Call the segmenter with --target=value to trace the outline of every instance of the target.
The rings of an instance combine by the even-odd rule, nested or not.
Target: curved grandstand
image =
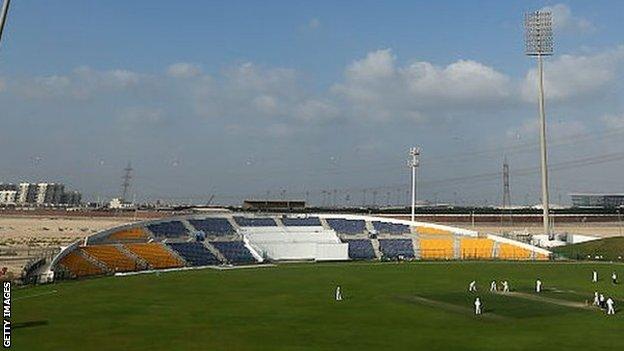
[[[40,279],[46,281],[132,272],[225,265],[246,265],[277,261],[303,261],[398,260],[547,260],[551,252],[537,247],[489,234],[482,235],[474,231],[435,224],[357,215],[316,214],[304,215],[267,215],[232,213],[190,215],[135,223],[99,232],[64,248],[56,257],[39,272]]]

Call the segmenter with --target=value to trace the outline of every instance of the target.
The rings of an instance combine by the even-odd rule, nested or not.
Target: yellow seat
[[[132,228],[126,229],[110,234],[108,238],[110,240],[116,241],[131,240],[143,240],[147,239],[147,235],[144,230],[140,227],[136,227]]]
[[[463,259],[492,259],[492,252],[494,244],[492,240],[484,238],[462,238],[460,241],[460,257]]]
[[[102,269],[85,258],[78,253],[78,251],[72,251],[67,255],[60,260],[59,264],[68,270],[77,277],[96,275],[104,273]]]
[[[420,255],[421,259],[450,259],[454,258],[453,239],[419,239],[420,249]]]
[[[530,259],[532,255],[532,251],[516,245],[505,243],[500,243],[498,250],[498,258],[508,260],[523,260]]]
[[[113,245],[94,245],[92,246],[87,246],[80,248],[85,251],[85,252],[103,263],[113,271],[133,271],[138,269],[136,261],[126,255]]]
[[[432,235],[452,235],[453,233],[449,231],[441,229],[431,227],[427,227],[421,226],[422,227],[417,227],[417,231],[419,234]]]
[[[130,251],[143,259],[153,268],[159,269],[168,268],[179,267],[183,266],[183,262],[182,262],[168,251],[161,243],[136,243],[134,244],[125,244],[125,247]]]

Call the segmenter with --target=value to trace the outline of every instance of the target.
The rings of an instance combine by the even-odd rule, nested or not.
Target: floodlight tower
[[[0,11],[0,41],[1,43],[3,30],[8,16],[8,12],[10,3],[10,0],[4,0],[3,3],[2,9]]]
[[[411,197],[411,221],[414,222],[415,220],[416,191],[416,183],[417,169],[419,166],[419,161],[420,151],[421,151],[419,147],[411,147],[409,153],[412,158],[408,161],[408,165],[412,171],[411,188],[412,192]]]
[[[547,156],[546,129],[546,124],[544,94],[543,57],[553,55],[553,49],[552,13],[547,11],[538,11],[525,14],[525,54],[529,56],[534,56],[537,58],[538,70],[538,100],[540,120],[540,138],[541,160],[542,203],[543,209],[543,220],[544,234],[547,234],[551,240],[552,238],[549,222],[549,202],[548,179]]]

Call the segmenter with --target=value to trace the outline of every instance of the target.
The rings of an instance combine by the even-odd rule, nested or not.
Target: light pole
[[[547,156],[546,129],[546,124],[544,94],[543,57],[548,56],[553,54],[552,14],[548,11],[538,11],[525,14],[525,55],[537,57],[538,71],[538,100],[540,120],[540,139],[541,161],[542,204],[543,208],[543,224],[544,234],[548,235],[549,239],[553,239],[549,224],[549,202],[548,179]]]
[[[2,35],[8,14],[9,7],[10,3],[10,0],[4,0],[3,3],[2,9],[0,11],[0,43],[2,40]]]
[[[416,191],[416,183],[417,169],[419,165],[420,147],[410,147],[410,153],[411,159],[407,164],[411,167],[412,173],[412,179],[411,186],[412,190],[411,199],[411,221],[414,222],[415,220]]]

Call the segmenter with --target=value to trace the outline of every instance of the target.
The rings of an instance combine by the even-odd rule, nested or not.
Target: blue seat
[[[188,231],[184,225],[179,221],[172,221],[168,222],[164,222],[155,224],[150,224],[146,226],[154,235],[158,236],[162,236],[168,238],[177,238],[189,235]]]
[[[252,254],[247,248],[242,241],[214,241],[210,242],[227,260],[229,262],[234,264],[238,263],[242,264],[251,263],[255,263],[256,261]]]
[[[346,219],[330,218],[332,219],[327,219],[328,225],[338,233],[345,234],[361,234],[366,232],[366,225],[364,220],[350,220]]]
[[[282,223],[286,226],[320,226],[322,225],[319,218],[317,217],[295,218],[291,217],[283,217],[282,219]]]
[[[277,223],[271,218],[262,218],[250,217],[234,216],[234,219],[239,226],[244,227],[258,227],[277,226]]]
[[[402,256],[405,258],[413,258],[415,257],[412,240],[410,239],[379,239],[379,248],[384,258],[396,259],[398,256]]]
[[[230,223],[226,218],[206,218],[204,219],[190,219],[189,222],[197,231],[202,231],[208,235],[221,236],[232,235],[237,233]]]
[[[345,240],[348,245],[348,254],[351,259],[372,259],[376,258],[372,244],[371,240],[365,239],[354,239],[350,240]]]
[[[392,223],[379,221],[373,221],[372,223],[374,228],[378,233],[383,234],[406,234],[410,233],[410,226],[403,224]]]
[[[167,243],[168,246],[179,254],[186,261],[193,266],[198,266],[215,265],[221,263],[216,256],[202,244],[197,242],[184,242],[182,243]]]

